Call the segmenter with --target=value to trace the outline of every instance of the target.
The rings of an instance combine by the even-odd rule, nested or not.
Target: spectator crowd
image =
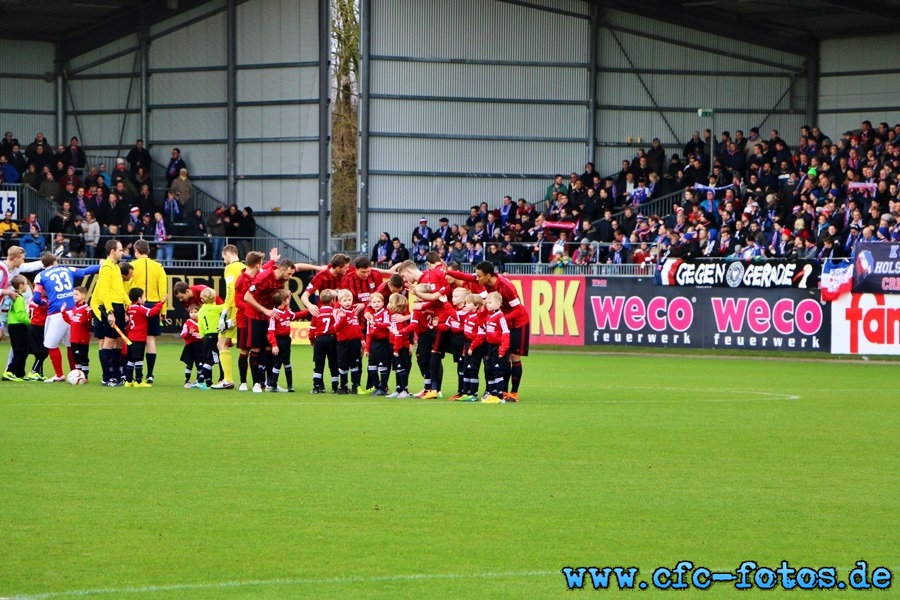
[[[433,229],[424,216],[406,240],[384,231],[371,250],[371,261],[392,266],[409,258],[421,264],[429,251],[437,251],[444,260],[473,265],[487,259],[500,269],[511,263],[534,263],[558,272],[589,264],[648,264],[671,257],[744,259],[782,258],[819,260],[851,256],[858,241],[900,241],[900,123],[892,127],[882,121],[876,128],[867,120],[834,140],[815,126],[802,126],[794,143],[787,142],[774,128],[764,140],[757,126],[745,131],[722,132],[714,145],[711,130],[694,133],[681,152],[668,157],[658,137],[623,162],[618,173],[602,177],[589,162],[582,173],[555,176],[542,199],[534,203],[505,196],[497,207],[484,202],[471,208],[465,222],[453,224],[444,216]]]
[[[196,259],[203,255],[218,257],[229,240],[248,249],[257,231],[252,207],[220,206],[210,215],[194,205],[195,191],[179,148],[173,148],[166,168],[164,193],[155,194],[152,157],[139,138],[125,157],[117,158],[113,170],[109,172],[105,163],[90,165],[77,137],[71,137],[68,147],[61,144],[54,149],[41,132],[24,149],[12,132],[7,131],[0,143],[0,183],[28,185],[55,204],[55,215],[46,223],[40,223],[36,213],[30,213],[24,221],[16,222],[8,212],[0,223],[0,254],[4,255],[11,245],[21,245],[31,259],[49,250],[60,256],[94,258],[109,238],[122,240],[126,255],[131,255],[134,242],[142,238],[150,243],[154,258],[166,265],[171,264],[177,253],[179,258]],[[201,246],[207,246],[208,252],[200,252]]]

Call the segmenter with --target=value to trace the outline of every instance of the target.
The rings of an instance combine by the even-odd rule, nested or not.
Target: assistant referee
[[[102,261],[90,302],[95,319],[95,334],[99,339],[99,352],[101,365],[103,372],[103,382],[110,387],[119,387],[124,385],[121,375],[121,339],[113,326],[118,324],[120,328],[125,325],[125,308],[129,301],[119,264],[123,254],[123,248],[120,241],[113,239],[107,242],[105,246],[107,257]]]

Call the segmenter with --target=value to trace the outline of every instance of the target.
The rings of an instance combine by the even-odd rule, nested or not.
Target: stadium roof
[[[586,0],[602,6],[682,25],[699,31],[720,34],[742,41],[758,43],[797,54],[808,54],[811,43],[816,40],[896,32],[900,26],[900,0],[640,0]],[[32,40],[61,43],[64,56],[73,56],[135,32],[143,23],[148,25],[204,3],[209,0],[0,0],[0,39]],[[528,5],[528,0],[505,0],[510,2]]]
[[[773,47],[797,54],[806,54],[812,49],[810,44],[816,40],[894,33],[900,28],[900,0],[643,0],[636,2],[629,0],[596,0],[603,6],[630,13],[642,15],[706,32]]]
[[[144,24],[149,25],[204,3],[209,0],[0,0],[0,39],[40,41],[62,44],[63,56],[74,56],[135,32]]]

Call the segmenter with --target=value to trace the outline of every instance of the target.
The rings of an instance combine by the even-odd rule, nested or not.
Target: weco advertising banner
[[[858,293],[868,292],[878,294],[883,293],[900,294],[900,243],[864,243],[860,242],[855,251],[855,262],[853,292]]]
[[[842,295],[831,303],[831,319],[833,338],[831,350],[833,354],[900,355],[900,294],[861,294],[853,293]]]
[[[815,261],[776,259],[761,261],[693,260],[685,260],[677,258],[665,260],[656,267],[655,283],[666,286],[749,288],[786,288],[817,289],[820,277],[820,265]]]
[[[831,308],[829,304],[820,302],[818,290],[783,289],[752,289],[682,288],[651,286],[647,281],[622,279],[614,281],[588,277],[586,282],[585,331],[585,345],[608,345],[645,347],[806,351],[830,352],[831,346]]]

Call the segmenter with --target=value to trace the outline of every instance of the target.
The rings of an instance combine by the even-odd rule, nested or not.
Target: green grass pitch
[[[491,405],[308,394],[312,359],[306,347],[294,352],[296,394],[262,394],[183,390],[178,345],[163,345],[153,389],[106,389],[94,384],[76,389],[66,384],[0,383],[0,598],[166,598],[208,599],[309,597],[436,598],[569,598],[568,593],[620,595],[626,592],[567,591],[562,567],[637,566],[639,580],[649,580],[652,569],[686,559],[713,569],[734,570],[744,559],[776,567],[785,559],[793,566],[836,567],[841,580],[860,558],[898,573],[900,511],[897,472],[900,425],[896,364],[564,354],[537,351],[526,359],[520,405]],[[708,592],[686,591],[678,597],[744,597],[723,583]],[[783,597],[787,591],[751,592],[752,597]],[[448,358],[445,393],[456,383]]]

